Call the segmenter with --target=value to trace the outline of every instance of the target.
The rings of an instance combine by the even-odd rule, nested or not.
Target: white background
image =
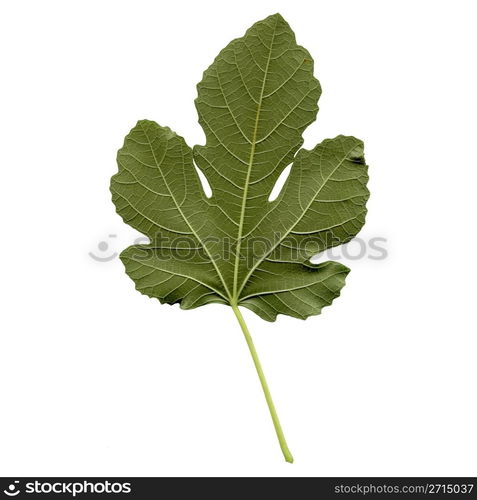
[[[240,1],[161,2],[157,1],[19,1],[3,1],[0,10],[1,81],[1,156],[0,475],[57,475],[248,476],[477,475],[476,329],[476,187],[477,183],[476,124],[476,4],[470,1]],[[185,312],[136,293],[119,260],[97,263],[87,254],[110,255],[130,244],[137,235],[120,220],[110,200],[109,179],[116,171],[115,154],[125,135],[138,119],[148,118],[173,128],[192,145],[205,141],[194,109],[195,86],[219,50],[253,23],[279,10],[314,57],[323,90],[318,119],[305,133],[305,147],[312,147],[324,138],[343,133],[363,138],[371,175],[369,213],[361,238],[387,237],[387,260],[344,260],[352,269],[341,297],[320,316],[303,321],[281,316],[276,323],[267,323],[245,310],[296,464],[284,463],[247,348],[231,310],[219,304]],[[109,242],[106,253],[97,248],[99,241]]]

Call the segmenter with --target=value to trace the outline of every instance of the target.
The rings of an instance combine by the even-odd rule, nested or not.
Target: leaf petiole
[[[244,319],[237,305],[232,305],[233,310],[240,325],[251,354],[268,406],[280,446],[285,459],[289,463],[293,463],[293,457],[288,447],[272,398],[260,361],[249,331]]]

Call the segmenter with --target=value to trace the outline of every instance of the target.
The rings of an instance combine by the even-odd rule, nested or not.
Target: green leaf
[[[316,117],[321,89],[313,74],[313,61],[306,49],[297,45],[292,31],[281,15],[275,14],[253,25],[242,38],[234,40],[220,52],[199,83],[196,104],[200,123],[206,135],[206,144],[192,149],[174,132],[151,121],[142,120],[131,130],[118,154],[119,172],[112,178],[111,189],[117,210],[125,222],[150,238],[150,244],[128,247],[121,255],[126,271],[141,292],[169,304],[179,303],[184,310],[211,303],[231,305],[247,338],[266,396],[268,389],[238,306],[245,306],[267,321],[274,321],[279,313],[303,319],[318,313],[339,295],[349,269],[339,263],[330,261],[315,266],[309,260],[314,254],[351,240],[364,224],[368,191],[366,187],[367,175],[362,142],[352,137],[341,136],[323,141],[311,150],[301,149],[303,131]],[[291,171],[277,200],[268,200],[282,169],[291,164]],[[211,199],[205,196],[195,165],[204,173],[212,189]],[[271,412],[273,403],[267,398]]]

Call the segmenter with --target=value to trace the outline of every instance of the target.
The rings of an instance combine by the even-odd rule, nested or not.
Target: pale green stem
[[[241,327],[251,354],[268,406],[278,439],[282,451],[285,459],[288,463],[293,463],[293,457],[288,448],[286,441],[268,386],[258,355],[252,340],[250,333],[243,317],[237,305],[232,305],[233,310]]]

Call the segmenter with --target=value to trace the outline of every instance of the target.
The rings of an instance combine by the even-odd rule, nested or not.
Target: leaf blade
[[[323,307],[331,305],[332,301],[339,296],[349,270],[346,266],[336,262],[329,261],[318,265],[310,264],[303,265],[292,263],[267,263],[254,274],[243,291],[239,304],[251,309],[264,319],[268,321],[275,321],[278,314],[282,314],[305,320],[310,316],[320,314]],[[262,279],[260,275],[266,275],[266,279]]]
[[[199,282],[218,300],[229,304],[254,305],[251,309],[268,308],[265,320],[280,313],[302,318],[319,313],[326,303],[318,295],[311,307],[300,306],[293,286],[294,280],[304,280],[313,270],[313,281],[300,288],[302,296],[317,290],[329,278],[324,267],[313,267],[308,260],[312,255],[348,241],[358,233],[364,223],[369,192],[366,187],[367,173],[362,142],[352,137],[341,136],[323,141],[311,150],[299,149],[303,142],[302,132],[316,116],[321,88],[313,73],[313,62],[307,50],[297,45],[293,33],[281,15],[273,15],[253,25],[243,37],[232,41],[217,57],[198,85],[197,111],[206,136],[206,144],[190,149],[182,138],[167,128],[146,120],[140,121],[127,137],[118,155],[119,172],[112,179],[111,188],[118,213],[131,225],[151,239],[150,250],[171,251],[171,260],[177,260],[184,238],[197,253],[178,267],[167,266],[155,255],[156,276],[171,272],[191,281],[200,276]],[[291,171],[278,198],[271,203],[268,198],[280,173],[291,162]],[[212,187],[212,197],[206,198],[193,163],[194,159]],[[290,290],[271,290],[276,278],[272,278],[281,269],[290,284]],[[338,296],[344,281],[337,278],[331,285],[333,299]],[[150,288],[161,301],[170,284],[168,279],[163,287]],[[274,268],[261,290],[252,291],[258,279]],[[134,280],[145,280],[136,262],[130,274]],[[327,266],[339,266],[340,275],[349,272],[344,266],[330,262]],[[207,280],[200,273],[206,263],[208,267]],[[181,284],[185,303],[190,292]],[[257,251],[256,240],[266,241]],[[294,307],[284,304],[280,312],[279,302],[293,303]],[[273,305],[263,305],[273,297]]]

